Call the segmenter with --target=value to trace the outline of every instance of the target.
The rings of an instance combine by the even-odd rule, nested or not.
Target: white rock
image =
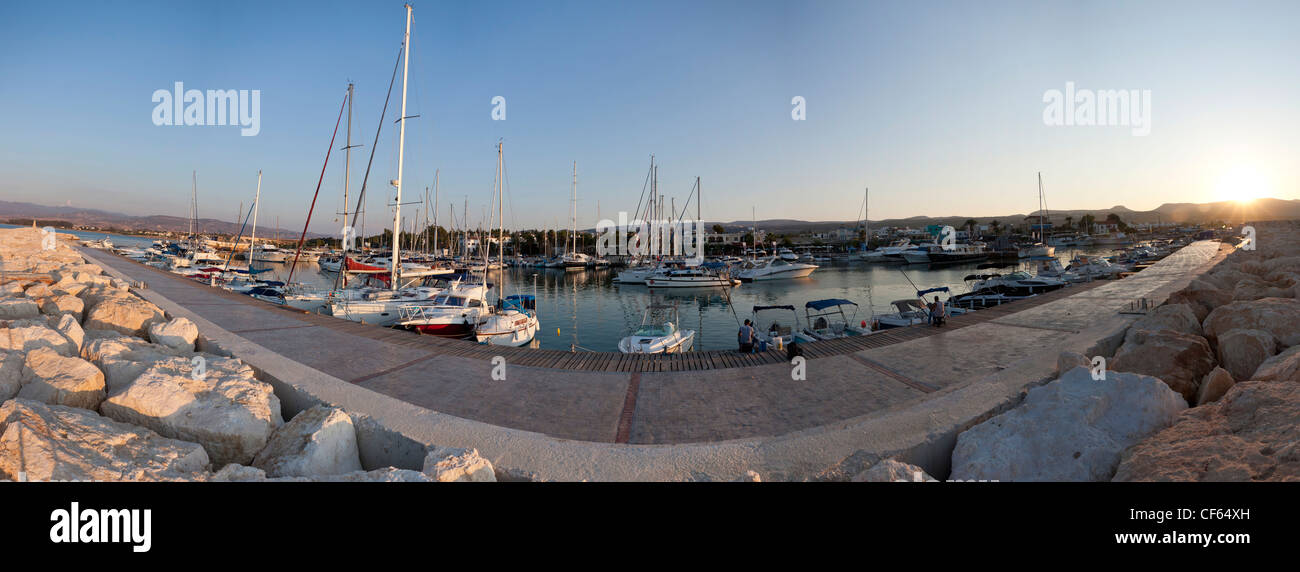
[[[852,482],[932,482],[937,481],[918,466],[897,461],[893,459],[885,459],[875,464],[866,470],[853,477]]]
[[[0,324],[0,350],[27,352],[42,348],[52,349],[62,355],[71,356],[78,354],[76,344],[67,337],[49,326],[47,321],[43,319],[21,320],[8,322],[7,327]]]
[[[152,324],[149,328],[149,338],[153,343],[188,352],[194,351],[195,343],[199,333],[196,325],[190,320],[184,317],[178,317],[166,322],[159,322]]]
[[[6,298],[0,300],[0,320],[11,320],[37,318],[40,314],[39,307],[35,300],[24,298]]]
[[[65,314],[60,317],[58,322],[54,329],[75,345],[76,354],[79,355],[85,339],[85,333],[78,320],[71,315]]]
[[[423,472],[441,482],[496,482],[495,474],[491,463],[479,455],[477,449],[472,449],[434,446],[424,458]]]
[[[1300,344],[1300,301],[1293,298],[1264,298],[1259,300],[1234,302],[1214,309],[1204,321],[1204,329],[1206,337],[1213,339],[1231,330],[1240,328],[1264,330],[1270,333],[1284,347]]]
[[[21,382],[22,387],[16,396],[55,405],[62,405],[92,410],[97,409],[105,396],[105,385],[103,373],[91,363],[76,357],[65,357],[50,349],[42,348],[29,352],[26,356]]]
[[[113,331],[91,330],[86,333],[86,338],[81,351],[81,357],[94,363],[105,373],[107,386],[110,392],[131,382],[157,361],[169,359],[183,354],[171,349]]]
[[[1075,368],[1054,381],[1030,390],[1021,405],[959,434],[953,454],[951,480],[1044,481],[1106,481],[1114,474],[1122,451],[1152,433],[1170,425],[1187,404],[1183,397],[1157,378],[1109,371],[1105,380],[1094,381],[1087,368]]]
[[[231,358],[206,358],[205,373],[200,376],[188,358],[174,357],[153,363],[135,379],[121,386],[114,384],[100,409],[103,414],[114,419],[147,427],[165,436],[200,443],[217,467],[232,463],[248,464],[257,452],[264,448],[273,430],[283,424],[279,402],[270,385],[256,379],[251,368]]]
[[[1300,344],[1289,348],[1263,362],[1249,378],[1249,380],[1262,381],[1300,381]]]
[[[86,329],[112,330],[142,338],[147,336],[149,326],[165,319],[164,314],[157,306],[143,300],[132,297],[115,297],[101,300],[87,311],[83,324]]]
[[[1172,330],[1180,333],[1198,336],[1203,336],[1203,329],[1201,323],[1190,305],[1185,303],[1161,305],[1137,320],[1131,325],[1126,336],[1126,341],[1132,337],[1139,330],[1155,331],[1163,329]]]
[[[1248,380],[1264,361],[1276,354],[1277,344],[1272,334],[1266,331],[1254,329],[1237,328],[1221,333],[1217,340],[1217,355],[1220,365],[1230,373],[1234,379]]]
[[[61,294],[47,297],[40,299],[38,304],[40,308],[41,313],[54,316],[65,315],[71,315],[79,321],[81,320],[84,308],[84,303],[82,299],[76,296],[69,294]]]
[[[340,475],[331,475],[313,478],[314,481],[335,482],[434,482],[435,479],[421,472],[389,467],[368,471],[358,471]]]
[[[253,459],[252,466],[265,470],[271,477],[292,476],[313,476],[341,474],[361,470],[361,466],[354,427],[349,416],[340,409],[318,405],[300,413],[273,432],[266,445]]]
[[[23,353],[0,350],[0,402],[6,401],[16,396],[21,387],[21,380],[25,359]]]
[[[146,429],[113,421],[87,410],[47,404],[19,398],[5,402],[0,408],[0,478],[15,480],[25,478],[30,481],[68,480],[129,481],[187,480],[208,469],[209,461],[205,452],[199,445],[166,438]]]

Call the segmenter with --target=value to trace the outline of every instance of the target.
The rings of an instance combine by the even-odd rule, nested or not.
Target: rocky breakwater
[[[1092,356],[1065,353],[1059,361],[1059,378],[1029,391],[1020,406],[960,433],[952,458],[952,479],[1102,481],[1162,480],[1185,481],[1222,480],[1300,480],[1300,376],[1300,223],[1290,221],[1257,225],[1255,247],[1236,250],[1161,305],[1131,324],[1119,349],[1102,367],[1092,367]]]
[[[498,470],[474,449],[431,447],[420,472],[390,467],[367,471],[361,465],[352,418],[342,409],[320,405],[301,412],[286,422],[273,388],[237,357],[195,351],[199,328],[184,317],[169,317],[158,307],[134,294],[126,283],[111,277],[61,241],[50,242],[36,229],[0,230],[0,480],[246,481],[250,480],[443,481],[537,480],[536,476]]]

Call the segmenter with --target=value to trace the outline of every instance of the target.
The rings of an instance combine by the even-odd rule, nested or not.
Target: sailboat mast
[[[192,190],[191,213],[189,228],[189,232],[190,238],[193,238],[194,232],[194,224],[197,217],[197,208],[196,203],[197,189],[196,191],[197,183],[197,179],[196,170],[192,172]]]
[[[870,234],[869,229],[869,188],[864,187],[864,235],[862,251],[866,252],[869,247]]]
[[[409,68],[409,57],[410,31],[412,8],[411,4],[406,4],[406,27],[403,44],[404,53],[403,58],[403,83],[401,113],[401,122],[399,128],[399,145],[398,168],[396,183],[395,217],[393,226],[394,236],[392,247],[390,287],[395,290],[399,287],[398,283],[401,265],[400,250],[401,213],[402,191],[402,178],[404,162],[404,148],[406,111],[407,105],[407,84]]]
[[[436,257],[440,254],[438,251],[438,210],[436,207],[439,202],[438,197],[440,170],[435,170],[435,181],[434,190],[435,194],[433,214],[433,251]]]
[[[249,267],[251,270],[254,259],[254,252],[258,213],[260,209],[260,187],[262,175],[262,171],[258,170],[258,178],[257,187],[254,204],[253,225],[250,238],[250,245],[248,257]],[[236,250],[238,245],[236,243]]]
[[[1041,172],[1037,172],[1038,180],[1038,195],[1040,220],[1038,236],[1040,242],[1046,243],[1045,236],[1045,229],[1043,225],[1043,194]]]
[[[570,254],[576,254],[576,187],[577,183],[576,160],[573,163],[573,179],[571,201],[571,233],[569,238],[571,243]]]

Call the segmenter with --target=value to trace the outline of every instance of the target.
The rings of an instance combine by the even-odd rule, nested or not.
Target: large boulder
[[[1130,340],[1135,336],[1137,331],[1144,330],[1148,331],[1169,330],[1187,335],[1203,336],[1201,321],[1188,303],[1161,305],[1137,320],[1131,325],[1126,336],[1126,341]]]
[[[1219,401],[1187,411],[1171,426],[1142,441],[1124,454],[1115,476],[1114,481],[1300,481],[1300,384],[1247,381],[1237,384]]]
[[[1252,301],[1239,301],[1216,308],[1208,315],[1203,324],[1206,337],[1213,339],[1233,329],[1254,329],[1268,331],[1284,347],[1300,344],[1300,300],[1292,298],[1265,298]]]
[[[149,338],[153,343],[188,352],[193,352],[199,331],[196,325],[186,317],[178,317],[166,322],[158,322],[151,325],[148,332]]]
[[[84,303],[82,299],[76,296],[69,294],[64,294],[60,295],[54,295],[40,299],[38,304],[42,314],[57,316],[64,315],[70,315],[81,321],[84,308]]]
[[[163,311],[151,303],[133,297],[116,297],[102,300],[90,308],[82,325],[87,329],[113,330],[126,334],[146,338],[150,326],[165,319]]]
[[[49,326],[48,322],[42,319],[20,320],[0,324],[0,350],[27,352],[43,348],[52,349],[62,355],[71,356],[77,354],[77,347],[75,343],[63,334]]]
[[[55,295],[53,291],[48,285],[43,282],[37,282],[25,288],[24,293],[25,297],[38,301],[39,306],[39,299]]]
[[[152,344],[139,338],[124,335],[114,331],[91,330],[86,333],[86,338],[81,351],[81,357],[95,363],[105,374],[109,392],[132,381],[156,362],[179,356],[189,356],[163,346]]]
[[[1155,377],[1108,371],[1105,380],[1094,381],[1088,368],[1078,367],[1047,384],[1030,390],[1020,405],[959,434],[952,458],[951,480],[1044,481],[1102,481],[1111,479],[1123,450],[1158,430],[1168,426],[1188,405],[1182,397]]]
[[[1163,330],[1153,332],[1140,330],[1120,348],[1107,368],[1119,371],[1135,373],[1157,377],[1183,396],[1189,403],[1194,402],[1200,380],[1216,366],[1210,344],[1202,337]]]
[[[271,477],[335,475],[361,470],[354,426],[349,416],[340,409],[318,405],[302,412],[273,432],[266,445],[253,459],[252,466],[264,470]]]
[[[100,409],[104,415],[120,421],[142,425],[166,436],[202,444],[217,467],[230,463],[248,464],[265,445],[273,430],[283,424],[279,402],[270,385],[256,379],[251,368],[233,358],[204,357],[201,370],[189,358],[173,357],[155,362],[136,378],[120,386],[114,384]]]
[[[18,397],[58,405],[96,410],[105,397],[105,383],[103,373],[91,363],[76,357],[65,357],[50,349],[42,348],[29,352],[26,356]]]
[[[1300,345],[1293,346],[1274,356],[1264,361],[1248,379],[1257,381],[1300,381]]]
[[[135,481],[188,480],[207,469],[210,461],[200,445],[163,437],[147,429],[113,421],[88,410],[48,404],[19,398],[0,404],[0,477],[11,480],[47,481],[55,480]]]
[[[59,317],[54,329],[74,344],[75,354],[79,355],[85,339],[85,333],[79,321],[71,315],[66,314]]]
[[[1171,305],[1178,304],[1186,304],[1192,309],[1198,320],[1203,321],[1211,311],[1221,306],[1228,304],[1233,301],[1231,291],[1226,291],[1207,281],[1198,279],[1192,281],[1187,287],[1182,290],[1175,292],[1168,297],[1167,304]]]
[[[21,381],[25,358],[23,353],[0,350],[0,402],[6,401],[16,396],[21,387]]]
[[[1276,354],[1277,344],[1272,334],[1263,330],[1238,328],[1219,334],[1217,342],[1217,357],[1221,366],[1233,375],[1234,379],[1250,380],[1252,375],[1264,361]]]
[[[1233,376],[1226,370],[1221,367],[1215,367],[1202,381],[1199,388],[1196,403],[1197,406],[1204,405],[1218,400],[1230,390],[1235,383]]]
[[[1248,301],[1266,298],[1290,297],[1290,282],[1280,283],[1271,282],[1255,277],[1251,277],[1238,282],[1233,288],[1232,292],[1234,301]]]
[[[886,459],[877,463],[865,471],[853,477],[852,482],[932,482],[936,480],[924,471],[921,467],[891,459]]]
[[[5,298],[0,300],[0,320],[14,320],[35,318],[40,316],[40,310],[36,300],[25,298]]]
[[[482,457],[476,449],[434,446],[424,458],[423,473],[440,482],[496,482],[495,473],[491,463]]]

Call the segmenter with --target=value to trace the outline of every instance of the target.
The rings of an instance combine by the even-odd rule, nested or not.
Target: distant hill
[[[75,226],[118,229],[126,231],[187,232],[190,224],[189,218],[164,215],[136,216],[94,209],[64,206],[47,206],[21,202],[0,201],[0,220],[23,218],[65,221]],[[240,224],[209,218],[200,218],[196,226],[202,233],[235,235],[240,231]],[[275,237],[278,229],[260,226],[256,229],[259,237]],[[297,236],[302,230],[279,229],[278,234],[283,239]],[[308,232],[308,239],[324,235]],[[245,234],[251,233],[251,228],[245,228]]]
[[[1091,209],[1059,211],[1048,209],[1047,218],[1059,226],[1070,216],[1076,224],[1084,215],[1091,214],[1100,222],[1113,212],[1127,224],[1167,222],[1194,224],[1220,221],[1231,222],[1278,220],[1300,220],[1300,201],[1266,198],[1256,200],[1244,206],[1234,201],[1225,201],[1209,203],[1167,203],[1148,211],[1136,211],[1119,204],[1107,209]],[[928,217],[920,216],[869,221],[873,227],[892,226],[916,228],[932,224],[951,225],[959,228],[972,218],[979,224],[986,224],[995,220],[1004,225],[1016,225],[1024,223],[1028,217],[1038,218],[1038,211],[1028,213],[1020,213],[997,216],[972,217],[966,216]],[[801,221],[785,219],[767,219],[756,221],[757,227],[769,232],[826,231],[845,226],[854,226],[859,221]],[[756,223],[745,220],[726,222],[708,222],[707,225],[720,224],[729,230],[747,229]]]

